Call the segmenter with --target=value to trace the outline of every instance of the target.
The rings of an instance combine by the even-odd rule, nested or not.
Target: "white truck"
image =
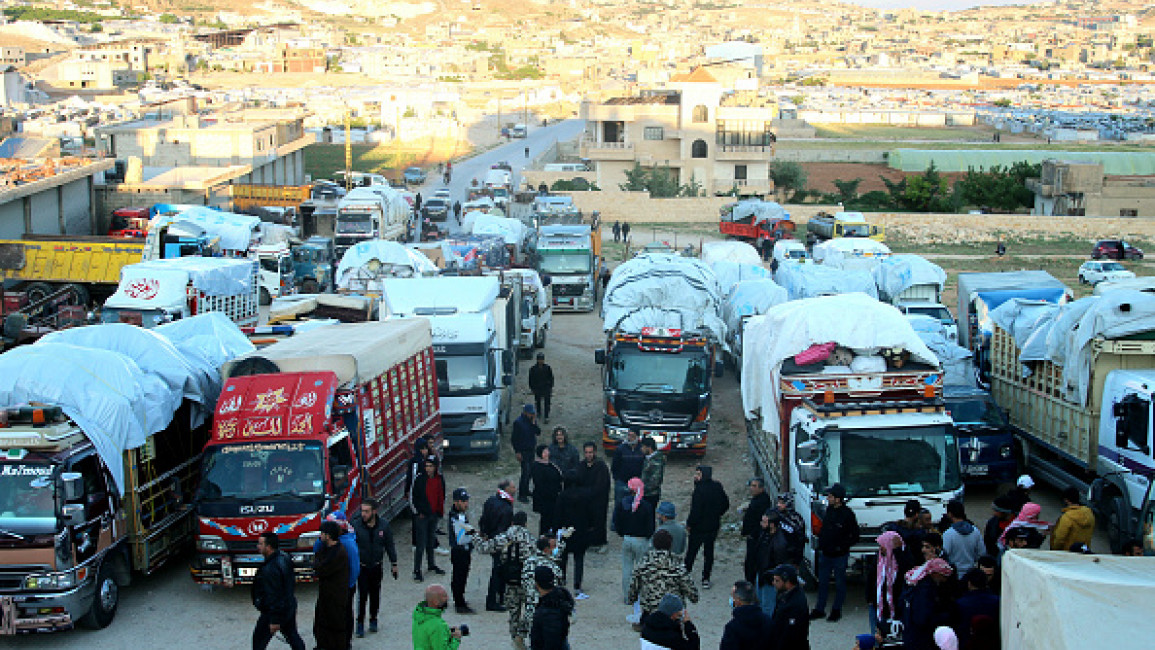
[[[252,253],[256,258],[259,265],[259,305],[271,305],[273,298],[289,296],[296,292],[295,271],[290,247],[284,243],[276,244],[263,244],[253,247]]]
[[[807,523],[821,518],[825,510],[824,491],[837,482],[845,487],[863,534],[850,553],[856,564],[878,549],[874,540],[885,523],[901,518],[905,501],[915,498],[937,518],[943,514],[947,502],[962,495],[958,445],[942,400],[942,371],[935,357],[899,311],[860,293],[791,301],[750,319],[744,329],[741,389],[751,455],[757,473],[767,480],[769,490],[793,493],[797,511]],[[816,358],[812,345],[837,343],[824,361],[796,356],[807,351]],[[817,547],[817,536],[811,529],[804,554],[811,567]]]
[[[552,320],[552,285],[546,286],[537,272],[531,269],[514,268],[505,271],[505,275],[520,278],[522,287],[520,346],[527,359],[532,354],[534,348],[544,348]]]
[[[412,211],[401,193],[387,185],[371,185],[350,190],[338,203],[335,240],[338,256],[357,243],[377,239],[388,241],[404,241]]]
[[[958,322],[940,301],[947,277],[942,268],[920,256],[908,254],[891,255],[872,269],[880,300],[892,304],[905,314],[929,316],[942,323],[947,339],[954,343],[958,343]]]
[[[499,453],[501,435],[512,397],[512,360],[504,353],[496,318],[504,318],[505,308],[498,300],[500,285],[497,277],[459,277],[387,279],[382,282],[383,294],[382,319],[403,316],[420,316],[428,319],[431,326],[443,433],[447,442],[446,453],[456,455],[483,455],[495,459]],[[501,310],[501,315],[495,317],[495,310]]]
[[[725,296],[723,306],[723,317],[726,327],[726,358],[736,373],[740,373],[742,365],[742,342],[745,325],[751,317],[764,313],[774,306],[789,301],[789,296],[786,290],[769,278],[742,280],[733,285]]]
[[[592,311],[597,301],[600,262],[595,238],[588,225],[550,225],[539,227],[536,245],[537,270],[540,275],[549,278],[553,289],[553,307],[559,311]]]
[[[1113,550],[1118,551],[1123,541],[1140,536],[1140,517],[1150,498],[1151,479],[1155,474],[1152,401],[1155,393],[1155,296],[1142,292],[1122,289],[1061,306],[1015,299],[992,311],[993,331],[990,345],[991,391],[998,404],[1009,410],[1010,421],[1021,448],[1022,461],[1032,475],[1058,487],[1076,486],[1089,496],[1088,502],[1100,522],[1105,522]]]
[[[245,258],[198,258],[193,257],[149,261],[125,266],[121,271],[121,279],[115,293],[106,300],[101,311],[101,321],[105,323],[125,322],[147,328],[209,312],[221,312],[240,327],[256,326],[258,318],[258,296],[257,261]]]

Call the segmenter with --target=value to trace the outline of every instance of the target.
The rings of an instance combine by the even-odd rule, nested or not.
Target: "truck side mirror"
[[[514,368],[514,361],[512,356],[503,356],[503,370],[505,373],[509,373],[513,372]]]
[[[719,378],[724,376],[724,362],[720,360],[716,360],[714,364],[714,376]]]
[[[75,472],[66,472],[61,475],[63,498],[65,502],[74,502],[82,500],[84,495],[83,480],[82,474]]]
[[[798,463],[798,472],[800,481],[807,484],[815,484],[821,479],[821,467],[815,463]]]
[[[820,457],[820,446],[818,441],[812,440],[808,440],[800,443],[796,446],[796,457],[799,465],[813,463]]]
[[[604,349],[595,349],[595,363],[599,365],[604,365],[606,358],[606,353]]]
[[[511,374],[505,373],[502,377],[502,381],[503,385],[507,387],[513,385],[513,378]]]
[[[338,490],[343,490],[348,484],[349,466],[343,465],[335,465],[332,470],[334,487]]]
[[[61,518],[68,526],[76,526],[84,523],[85,513],[85,507],[81,504],[66,504],[61,507]]]

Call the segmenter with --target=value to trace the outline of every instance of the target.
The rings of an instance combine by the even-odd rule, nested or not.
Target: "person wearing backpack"
[[[524,511],[518,511],[513,514],[512,523],[506,531],[492,538],[484,539],[477,547],[479,552],[494,554],[498,559],[497,577],[505,592],[505,608],[509,613],[509,628],[512,640],[520,636],[521,613],[518,604],[524,602],[525,596],[522,581],[522,570],[527,559],[536,552],[536,536],[527,528],[528,516]]]
[[[479,531],[483,540],[492,539],[507,531],[512,523],[513,513],[513,504],[518,488],[511,479],[503,479],[498,485],[497,493],[489,497],[484,504],[479,524]],[[490,553],[492,562],[491,572],[487,590],[486,611],[505,611],[503,604],[504,596],[504,585],[500,577],[500,557],[496,552],[482,551]]]

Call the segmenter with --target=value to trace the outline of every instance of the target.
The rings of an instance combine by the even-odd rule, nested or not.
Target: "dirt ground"
[[[858,163],[802,163],[807,179],[807,189],[830,193],[838,191],[833,181],[852,180],[856,178],[862,178],[857,190],[860,195],[872,191],[886,191],[886,187],[880,177],[896,182],[901,180],[905,177],[920,174],[908,173],[880,164]],[[962,173],[941,173],[951,185],[966,174]]]

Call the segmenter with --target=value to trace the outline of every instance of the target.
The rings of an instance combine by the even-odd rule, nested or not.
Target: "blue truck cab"
[[[1014,481],[1018,473],[1015,445],[1006,411],[999,406],[987,391],[969,386],[945,386],[943,390],[947,410],[953,421],[959,448],[962,473],[965,482],[969,484],[996,484]]]

